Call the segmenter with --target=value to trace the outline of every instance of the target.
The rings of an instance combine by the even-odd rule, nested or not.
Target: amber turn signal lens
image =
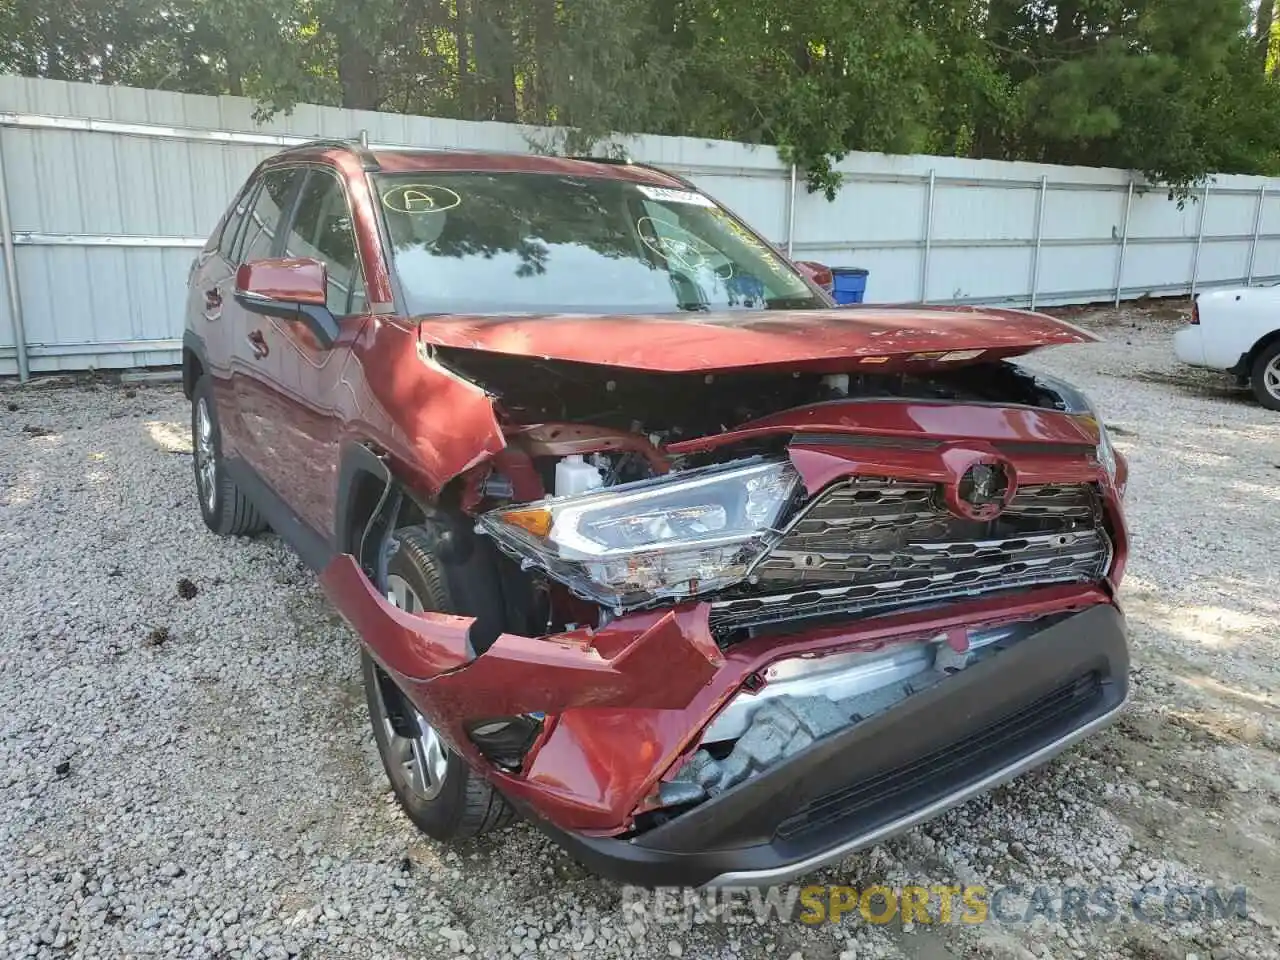
[[[546,537],[550,532],[552,525],[552,513],[547,510],[539,508],[506,512],[502,516],[503,522],[520,528],[538,537]]]

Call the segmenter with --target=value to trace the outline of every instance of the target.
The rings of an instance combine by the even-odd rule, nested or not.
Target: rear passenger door
[[[234,300],[234,276],[228,291],[221,297],[220,308],[230,351],[231,391],[243,435],[239,444],[239,455],[261,478],[266,476],[270,455],[267,441],[272,431],[271,420],[275,413],[272,361],[264,333],[266,318],[246,310]],[[233,268],[243,263],[282,255],[283,239],[281,228],[307,173],[303,166],[276,166],[263,172],[255,189],[233,250]]]
[[[188,285],[187,326],[203,344],[205,372],[209,377],[220,422],[222,452],[225,457],[237,457],[243,438],[243,432],[231,383],[231,339],[223,319],[224,304],[233,298],[236,265],[235,250],[247,212],[261,181],[253,178],[242,187],[215,234],[193,263]]]
[[[261,316],[256,317],[270,354],[266,366],[270,379],[272,415],[263,430],[264,478],[296,514],[315,532],[325,537],[332,523],[338,466],[338,427],[333,396],[351,344],[368,317],[363,271],[357,250],[350,206],[341,178],[328,167],[311,165],[283,231],[280,256],[310,258],[325,263],[328,283],[327,305],[339,324],[339,335],[333,346],[323,346],[304,321]]]

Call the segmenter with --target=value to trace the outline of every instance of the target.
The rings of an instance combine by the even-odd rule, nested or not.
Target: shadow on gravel
[[[1247,389],[1233,386],[1224,374],[1204,373],[1188,368],[1171,371],[1161,370],[1136,371],[1130,375],[1132,379],[1143,382],[1173,386],[1183,392],[1196,396],[1228,401],[1256,407],[1255,402]]]
[[[1139,329],[1154,328],[1175,328],[1186,324],[1190,318],[1191,301],[1184,297],[1171,297],[1152,300],[1125,301],[1117,309],[1111,305],[1092,304],[1044,308],[1042,312],[1090,328],[1112,329],[1117,328]]]

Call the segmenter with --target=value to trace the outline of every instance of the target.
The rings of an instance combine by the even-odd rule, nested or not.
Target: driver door
[[[267,445],[272,431],[271,419],[274,414],[272,359],[263,335],[264,319],[240,306],[234,297],[236,266],[246,262],[269,258],[276,255],[283,218],[295,198],[306,172],[302,166],[274,166],[263,172],[248,192],[249,200],[243,224],[233,252],[229,274],[216,291],[220,323],[227,345],[230,369],[229,381],[236,422],[236,454],[255,475],[244,480],[264,479],[271,455]]]
[[[357,252],[350,205],[341,179],[329,167],[310,165],[282,232],[281,257],[312,258],[325,264],[327,272],[327,306],[338,322],[339,334],[333,346],[323,346],[304,320],[262,316],[257,317],[270,356],[267,365],[272,412],[261,435],[265,456],[263,466],[264,479],[288,506],[315,534],[327,539],[332,525],[339,459],[339,426],[335,394],[342,371],[350,355],[349,347],[369,317],[362,269]]]

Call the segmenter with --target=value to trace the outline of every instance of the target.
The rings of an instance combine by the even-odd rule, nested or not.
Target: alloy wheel
[[[411,736],[400,735],[395,728],[383,690],[381,675],[376,685],[377,707],[386,737],[390,759],[400,765],[411,790],[425,800],[431,800],[438,796],[443,788],[448,766],[448,748],[438,733],[405,697],[397,697],[399,709],[403,718],[416,733]],[[389,601],[406,612],[422,612],[424,608],[420,598],[407,581],[395,574],[387,577],[386,595]]]
[[[1273,397],[1280,401],[1280,353],[1272,358],[1263,371],[1263,384],[1266,391]]]
[[[202,397],[197,402],[196,415],[195,458],[198,492],[202,502],[210,513],[216,508],[216,486],[217,458],[213,440],[213,426],[206,399]]]

